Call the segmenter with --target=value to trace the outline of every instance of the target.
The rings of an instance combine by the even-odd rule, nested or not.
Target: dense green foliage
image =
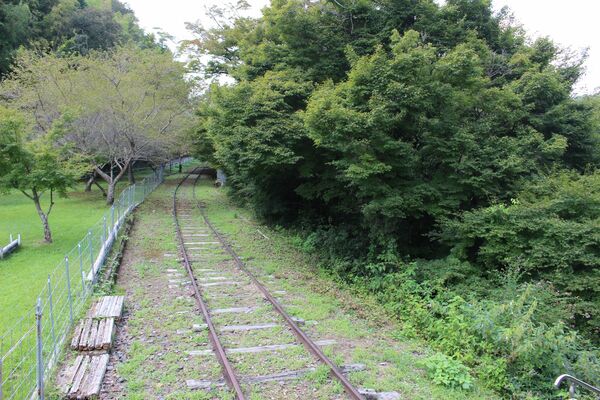
[[[520,27],[511,25],[507,10],[494,15],[489,0],[451,0],[441,7],[428,0],[346,2],[274,0],[260,19],[237,18],[211,30],[193,27],[199,38],[187,45],[198,54],[197,68],[210,76],[226,73],[237,80],[233,85],[211,85],[201,105],[196,152],[227,172],[232,194],[252,207],[265,220],[305,231],[304,249],[321,252],[328,268],[344,279],[370,288],[406,323],[406,330],[432,341],[438,349],[471,368],[492,387],[510,397],[546,397],[549,380],[567,370],[594,381],[598,355],[589,340],[597,342],[599,336],[599,204],[600,129],[597,98],[573,99],[571,91],[580,74],[582,59],[567,56],[547,38],[528,43]],[[449,370],[461,371],[459,366],[449,363]],[[207,64],[200,62],[206,54],[212,56]]]
[[[90,2],[83,0],[10,0],[0,3],[0,77],[4,76],[11,68],[11,64],[18,48],[22,46],[47,48],[68,53],[74,52],[84,54],[93,49],[108,49],[119,43],[131,40],[146,46],[153,46],[153,38],[145,34],[138,25],[133,12],[118,0],[106,0]]]
[[[453,246],[453,255],[480,267],[482,274],[517,266],[523,275],[529,279],[542,280],[551,282],[566,293],[572,300],[570,311],[576,325],[588,332],[592,338],[600,330],[600,315],[595,311],[600,310],[600,271],[597,267],[600,263],[600,173],[578,176],[573,173],[565,173],[533,183],[509,205],[500,204],[464,213],[460,219],[446,221],[441,238]]]

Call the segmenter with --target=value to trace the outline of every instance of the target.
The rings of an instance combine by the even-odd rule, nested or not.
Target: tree
[[[30,27],[29,23],[31,18],[31,13],[29,7],[24,3],[13,4],[10,2],[3,2],[0,6],[0,76],[4,75],[10,68],[10,64],[15,51],[18,46],[24,43],[30,32]]]
[[[69,144],[70,153],[88,161],[89,168],[108,184],[106,199],[109,205],[114,201],[116,185],[135,161],[142,161],[157,164],[166,161],[174,150],[170,136],[189,128],[192,118],[188,86],[183,65],[174,61],[171,53],[158,49],[141,49],[134,46],[124,46],[106,52],[94,51],[87,55],[58,56],[54,54],[38,54],[25,50],[18,58],[11,78],[4,81],[1,87],[6,103],[29,114],[35,123],[36,131],[43,133],[49,131],[55,121],[68,114],[72,119],[67,133],[61,139],[63,143]]]
[[[87,57],[80,58],[81,67],[74,71],[70,84],[74,87],[73,97],[68,101],[71,107],[79,107],[79,116],[74,124],[74,130],[66,137],[80,154],[89,159],[96,173],[108,183],[107,204],[113,204],[115,186],[137,160],[156,164],[166,161],[170,156],[172,137],[180,137],[177,132],[186,131],[191,119],[189,92],[189,85],[184,78],[185,71],[182,65],[174,61],[171,54],[158,49],[143,50],[132,47],[120,47],[109,53],[93,52]]]
[[[57,21],[60,25],[55,28],[54,38],[54,42],[61,43],[59,50],[65,52],[76,52],[80,54],[86,54],[93,49],[98,49],[105,50],[117,45],[122,37],[122,28],[109,10],[101,10],[85,7],[87,8],[76,8],[66,21],[62,20]]]
[[[274,1],[258,21],[234,15],[234,21],[223,19],[227,12],[213,13],[219,27],[209,30],[193,26],[200,39],[188,42],[188,49],[200,56],[213,56],[202,71],[209,75],[226,73],[237,80],[236,85],[211,86],[200,109],[199,151],[214,151],[214,161],[228,173],[233,191],[243,195],[265,218],[314,220],[317,224],[326,219],[335,226],[364,227],[376,249],[399,246],[406,252],[433,255],[432,248],[440,248],[431,235],[441,218],[512,197],[527,178],[556,167],[584,169],[598,164],[597,135],[590,133],[591,109],[572,100],[569,95],[580,58],[553,64],[560,50],[545,37],[527,45],[519,26],[512,26],[506,9],[495,15],[488,0],[457,0],[440,7],[429,1],[373,2],[311,2],[282,0]]]
[[[281,72],[269,72],[259,79],[251,82],[244,82],[232,88],[213,86],[208,95],[207,102],[200,108],[200,115],[204,122],[203,129],[204,136],[198,139],[202,146],[204,142],[211,143],[209,150],[214,150],[212,157],[218,161],[218,165],[224,166],[230,178],[229,184],[237,191],[245,194],[262,217],[273,219],[289,219],[293,215],[285,205],[295,197],[291,194],[298,183],[296,168],[300,159],[298,155],[303,146],[310,145],[305,135],[301,118],[290,111],[302,107],[306,98],[312,89],[312,84],[305,81],[303,72],[297,71],[283,71]],[[204,153],[202,158],[207,159],[208,154]],[[255,190],[247,190],[252,186]]]
[[[18,49],[22,46],[29,48],[47,48],[66,53],[76,53],[85,54],[92,49],[108,49],[120,43],[133,42],[148,48],[157,46],[152,35],[144,33],[131,10],[118,0],[113,0],[106,2],[88,2],[81,0],[8,0],[0,3],[0,77],[5,76],[10,70]]]
[[[494,87],[486,74],[485,61],[491,50],[479,39],[473,37],[440,56],[437,48],[423,43],[418,32],[409,30],[401,37],[396,31],[391,40],[391,51],[380,48],[373,55],[361,57],[354,62],[346,81],[336,85],[325,84],[314,93],[307,107],[305,118],[308,133],[318,148],[326,149],[332,161],[325,168],[332,171],[321,176],[328,177],[324,187],[339,195],[328,202],[337,210],[349,210],[360,219],[373,238],[383,238],[384,247],[393,236],[405,252],[423,249],[434,226],[443,218],[457,212],[487,204],[494,199],[506,200],[516,193],[523,179],[550,168],[556,163],[566,163],[565,156],[579,141],[567,141],[572,129],[554,129],[545,135],[525,118],[533,107],[525,92],[518,89],[523,85],[529,87],[529,72],[511,86]],[[553,83],[544,87],[557,89],[536,113],[544,115],[567,101],[568,88],[555,70],[547,69],[543,73]],[[304,192],[309,196],[325,198],[316,185]]]
[[[32,133],[29,129],[24,115],[14,110],[10,110],[4,107],[0,107],[0,192],[7,192],[13,190],[19,191],[31,200],[34,204],[43,226],[44,232],[44,240],[48,243],[52,243],[52,235],[49,223],[49,216],[55,204],[55,194],[63,197],[67,195],[67,189],[73,185],[78,177],[78,169],[75,163],[66,159],[64,151],[55,146],[52,139],[58,135],[60,130],[59,123],[49,135],[31,139]],[[45,194],[49,197],[49,204],[47,209],[43,209],[41,201]]]

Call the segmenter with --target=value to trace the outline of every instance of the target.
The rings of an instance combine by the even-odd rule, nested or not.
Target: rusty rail
[[[245,400],[245,398],[238,379],[229,361],[226,356],[225,351],[218,337],[217,332],[213,324],[207,307],[203,299],[202,294],[197,284],[188,256],[177,216],[177,192],[182,185],[196,169],[188,174],[178,183],[173,195],[173,216],[175,224],[177,237],[179,241],[183,258],[183,262],[190,277],[191,284],[193,288],[197,304],[202,313],[209,330],[209,337],[218,360],[223,370],[225,380],[230,388],[234,391],[238,400]]]
[[[284,319],[300,342],[316,357],[322,362],[329,367],[331,376],[340,382],[349,396],[355,400],[364,400],[363,396],[349,381],[341,371],[301,329],[279,303],[248,269],[229,243],[214,226],[208,218],[205,209],[196,198],[196,186],[200,176],[194,180],[193,193],[193,197],[196,202],[205,222],[217,238],[223,247],[234,260],[239,270],[245,273],[262,293],[267,300],[271,303],[274,308]]]

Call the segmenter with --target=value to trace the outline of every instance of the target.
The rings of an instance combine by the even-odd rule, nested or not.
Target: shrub
[[[483,300],[459,295],[450,288],[436,287],[429,281],[418,281],[419,263],[401,265],[399,272],[386,275],[379,279],[379,284],[371,289],[382,303],[402,321],[405,335],[424,338],[447,358],[469,368],[486,386],[512,397],[521,398],[543,397],[552,393],[551,381],[561,373],[571,373],[593,382],[597,379],[600,364],[597,351],[585,351],[586,342],[573,330],[566,326],[557,318],[552,320],[540,310],[538,299],[550,297],[550,293],[542,295],[542,291],[551,289],[528,283],[516,284],[510,278],[497,291],[503,294],[492,300]],[[443,384],[457,384],[449,377],[456,371],[456,365],[448,362],[449,366],[440,361],[441,366],[431,372]],[[443,357],[438,354],[429,364]]]
[[[424,363],[429,377],[437,384],[454,388],[458,388],[467,390],[472,387],[472,379],[468,368],[460,362],[445,355],[440,353],[434,355],[427,358]]]
[[[464,213],[459,220],[448,220],[443,224],[441,238],[453,247],[453,254],[463,261],[468,261],[480,267],[482,273],[501,271],[514,266],[519,266],[525,278],[533,280],[546,280],[551,282],[563,293],[572,293],[573,323],[592,340],[600,338],[600,284],[600,171],[584,175],[565,172],[532,183],[509,205],[500,204]]]

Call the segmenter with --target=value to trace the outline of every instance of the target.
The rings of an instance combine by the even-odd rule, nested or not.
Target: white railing
[[[556,389],[559,389],[563,382],[567,382],[569,385],[569,395],[570,399],[575,400],[575,396],[576,388],[579,387],[583,388],[595,394],[598,399],[600,399],[600,388],[595,387],[592,385],[572,376],[567,374],[563,374],[558,377],[555,381],[554,385]]]
[[[3,247],[0,247],[0,259],[2,259],[7,255],[16,250],[21,244],[21,235],[19,234],[17,235],[17,239],[13,239],[13,235],[11,234],[9,238],[9,244]]]

